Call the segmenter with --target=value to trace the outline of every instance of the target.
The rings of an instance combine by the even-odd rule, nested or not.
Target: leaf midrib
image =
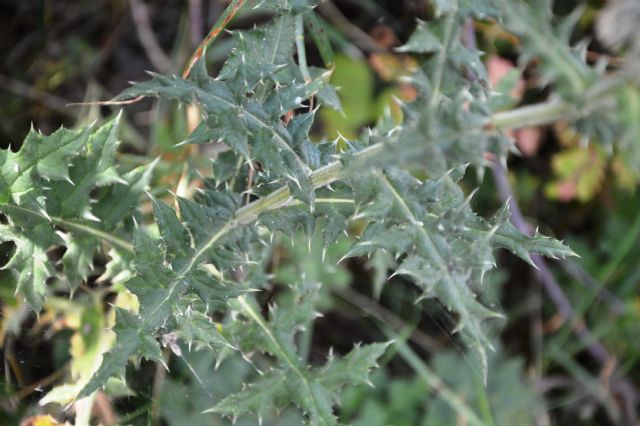
[[[456,309],[464,312],[467,317],[473,318],[472,314],[464,305],[463,298],[449,269],[441,254],[429,235],[424,228],[424,226],[416,225],[419,235],[426,246],[426,257],[432,259],[435,263],[444,265],[443,271],[446,280],[447,288],[455,294],[454,298],[458,301]],[[418,224],[419,222],[416,218],[413,212],[389,180],[381,173],[376,173],[378,177],[383,184],[390,192],[400,206],[406,219],[413,224]],[[480,354],[483,358],[483,367],[486,369],[486,364],[483,341],[478,341],[482,336],[486,341],[486,337],[481,330],[477,330],[478,336],[473,336],[474,340],[477,340],[480,345]],[[491,348],[489,342],[485,343]],[[486,375],[486,370],[482,373]],[[462,324],[471,326],[471,324]]]
[[[263,332],[275,346],[278,352],[277,356],[284,361],[301,380],[316,409],[316,412],[320,421],[326,425],[330,424],[322,416],[322,407],[316,399],[315,394],[312,390],[307,377],[303,373],[300,369],[298,363],[291,359],[285,350],[278,341],[271,330],[267,325],[264,320],[253,308],[246,300],[244,296],[240,296],[238,300],[240,304],[254,321],[259,325]]]
[[[5,203],[0,203],[0,210],[4,210],[8,211],[13,210],[22,213],[38,217],[54,223],[86,233],[108,242],[121,248],[133,254],[134,250],[133,245],[129,242],[97,228],[92,227],[86,224],[63,218],[56,216],[50,216],[38,211],[30,209],[26,207]]]
[[[258,117],[247,109],[242,108],[242,113],[253,120],[258,126],[271,132],[280,147],[288,151],[293,155],[297,162],[302,168],[304,170],[308,172],[309,168],[307,165],[299,156],[295,151],[279,133],[276,129],[263,121]],[[196,86],[196,91],[214,99],[230,107],[230,109],[234,109],[242,106],[242,105],[231,102],[212,93],[206,91],[201,88]]]
[[[80,138],[87,134],[87,131],[82,131],[77,133],[75,137],[71,139],[68,143],[58,146],[60,148],[47,153],[44,157],[37,157],[32,160],[27,162],[27,167],[21,170],[19,168],[18,171],[15,175],[15,178],[10,182],[8,186],[11,188],[19,178],[23,175],[28,171],[32,170],[39,162],[45,159],[59,150],[68,146],[76,142]],[[15,155],[17,156],[21,154],[22,150]]]

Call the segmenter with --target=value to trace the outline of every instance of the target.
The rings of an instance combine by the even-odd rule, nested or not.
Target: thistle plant
[[[0,240],[13,242],[15,249],[5,268],[17,273],[17,291],[37,313],[43,308],[50,292],[47,281],[65,282],[71,294],[88,278],[98,252],[109,258],[100,282],[112,291],[135,301],[127,306],[116,304],[112,347],[74,384],[73,391],[57,401],[67,403],[89,398],[114,378],[124,378],[128,362],[142,358],[165,365],[164,345],[180,356],[179,341],[192,350],[212,351],[220,364],[225,358],[241,356],[260,373],[240,391],[211,402],[210,412],[234,418],[251,414],[261,418],[290,405],[297,407],[309,424],[337,424],[335,406],[344,387],[371,383],[369,375],[393,342],[363,344],[340,356],[328,353],[325,364],[310,365],[299,339],[319,315],[320,284],[302,274],[280,290],[289,296],[264,306],[262,294],[273,282],[272,253],[276,239],[319,238],[325,250],[345,232],[354,238],[343,259],[388,253],[393,260],[393,275],[407,277],[420,291],[416,303],[439,302],[458,319],[454,329],[487,377],[487,352],[495,349],[487,329],[504,317],[485,302],[484,276],[496,266],[495,250],[506,249],[532,265],[531,252],[558,259],[576,255],[566,244],[538,233],[526,236],[512,225],[507,204],[486,218],[473,211],[473,194],[460,181],[471,170],[480,178],[493,161],[506,165],[507,156],[517,150],[504,131],[561,120],[572,122],[582,134],[614,150],[616,142],[631,147],[624,109],[637,94],[635,83],[623,70],[611,76],[603,64],[588,65],[582,47],[568,45],[575,19],[556,25],[546,1],[483,1],[441,0],[433,2],[431,19],[416,21],[416,30],[398,51],[414,56],[419,66],[403,80],[415,90],[415,100],[398,101],[400,116],[387,113],[357,138],[328,140],[312,132],[318,108],[341,109],[339,93],[331,84],[333,50],[326,35],[319,29],[314,0],[281,0],[247,4],[234,0],[207,42],[212,41],[240,7],[258,7],[270,15],[269,21],[251,30],[233,31],[234,48],[218,73],[210,76],[202,48],[181,77],[152,74],[149,80],[134,84],[114,99],[116,103],[157,96],[198,110],[201,122],[183,144],[224,146],[212,159],[209,173],[191,182],[193,197],[147,191],[157,162],[126,171],[116,160],[119,118],[77,130],[61,129],[47,136],[31,130],[19,152],[0,151]],[[465,24],[472,20],[496,20],[522,40],[522,59],[538,58],[540,79],[555,90],[549,101],[498,112],[491,103],[495,96],[479,51],[462,43]],[[326,67],[307,65],[304,40],[315,44]],[[47,256],[52,247],[66,248],[58,265]],[[149,221],[137,207],[151,203],[154,217]],[[349,225],[358,222],[364,230],[355,236]]]

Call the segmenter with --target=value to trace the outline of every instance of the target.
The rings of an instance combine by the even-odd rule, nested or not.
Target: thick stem
[[[582,109],[564,101],[558,100],[553,100],[504,112],[494,114],[487,122],[499,130],[509,130],[538,125],[550,124],[559,120],[574,118],[579,115],[590,106],[608,101],[611,92],[620,86],[624,79],[612,77],[602,81],[586,95],[586,106]],[[237,223],[241,225],[247,224],[255,220],[260,213],[290,204],[293,200],[288,186],[283,186],[267,196],[253,202],[238,210],[236,217]],[[344,177],[346,171],[343,163],[338,160],[312,172],[310,176],[314,188],[320,188]],[[354,154],[354,160],[363,163],[372,159],[382,152],[388,144],[381,142],[370,146]]]
[[[523,107],[501,113],[495,114],[490,122],[497,128],[507,130],[546,124],[556,121],[560,118],[572,118],[577,112],[571,105],[560,100],[552,100],[546,102]]]
[[[559,120],[574,119],[586,113],[611,101],[613,92],[621,86],[625,81],[624,77],[620,76],[613,76],[603,80],[586,93],[583,102],[584,104],[582,108],[575,105],[559,99],[555,99],[540,103],[517,108],[513,110],[495,114],[489,121],[493,126],[502,130],[508,130],[540,125],[550,124]]]
[[[260,213],[282,207],[290,204],[294,202],[290,190],[288,186],[283,186],[267,196],[259,199],[249,204],[238,210],[235,218],[238,224],[243,225],[253,222],[258,217]],[[319,188],[327,185],[343,177],[345,172],[345,168],[341,161],[336,161],[314,171],[310,175],[311,180],[314,188]],[[370,146],[358,152],[355,156],[357,160],[362,162],[373,158],[384,150],[384,143],[379,143]]]

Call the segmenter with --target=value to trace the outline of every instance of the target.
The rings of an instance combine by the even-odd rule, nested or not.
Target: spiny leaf
[[[53,182],[47,196],[47,209],[51,214],[67,218],[79,218],[93,215],[90,210],[90,194],[93,189],[116,183],[123,183],[114,166],[115,152],[118,145],[118,131],[120,114],[115,119],[107,123],[90,136],[80,151],[80,155],[73,160],[73,164],[69,171],[69,181]]]
[[[317,15],[314,12],[310,11],[304,14],[304,21],[323,60],[326,67],[330,67],[333,63],[335,55],[328,36],[327,37],[327,32]]]
[[[83,234],[79,234],[71,238],[67,238],[66,245],[67,248],[62,258],[62,263],[64,267],[64,278],[73,290],[88,277],[93,267],[93,259],[96,248],[100,240],[91,235]]]
[[[390,343],[376,343],[365,345],[358,345],[342,358],[331,357],[329,361],[316,373],[319,381],[333,391],[338,392],[343,386],[350,385],[371,385],[369,377],[371,370],[378,367],[377,361],[385,352]]]
[[[334,242],[340,234],[346,231],[348,222],[347,215],[352,213],[353,201],[349,198],[344,198],[338,193],[326,194],[326,191],[321,191],[321,195],[329,195],[318,199],[313,212],[308,206],[300,204],[290,205],[276,210],[266,211],[260,214],[258,222],[268,228],[272,233],[280,232],[292,239],[297,231],[301,231],[310,238],[317,226],[319,218],[323,218],[322,231],[324,246],[326,247]],[[343,207],[345,203],[347,208]]]
[[[110,230],[114,229],[120,224],[128,219],[137,206],[139,198],[143,194],[149,183],[154,169],[158,163],[158,159],[146,165],[140,166],[124,174],[119,182],[107,188],[102,188],[92,209],[93,216],[96,216],[103,225],[105,229]]]
[[[260,424],[263,415],[277,410],[288,404],[289,396],[286,374],[281,370],[273,370],[262,375],[260,379],[244,387],[244,389],[225,398],[204,413],[217,413],[229,416],[234,420],[243,415],[249,413],[254,413],[258,415]]]
[[[452,178],[453,172],[436,179],[421,182],[405,172],[395,169],[389,169],[383,172],[369,174],[367,179],[361,178],[352,181],[357,200],[365,204],[369,210],[376,211],[384,210],[386,215],[368,215],[373,222],[348,252],[347,256],[370,254],[381,248],[388,250],[397,257],[405,256],[394,274],[411,277],[423,292],[423,298],[435,298],[460,316],[460,321],[456,329],[478,353],[483,362],[486,374],[486,349],[492,347],[482,324],[485,320],[502,316],[487,308],[478,300],[474,288],[480,288],[479,283],[474,283],[496,264],[491,251],[495,247],[506,247],[527,260],[529,251],[537,251],[548,256],[567,256],[573,253],[559,242],[539,235],[528,237],[518,232],[508,221],[508,209],[501,210],[491,222],[475,216],[469,205],[469,199],[464,197],[460,188]],[[369,194],[377,194],[373,198]]]
[[[114,345],[109,352],[103,355],[103,361],[98,370],[92,377],[77,397],[78,399],[89,395],[106,383],[109,378],[116,377],[125,378],[125,367],[130,356],[136,354],[151,360],[164,364],[161,349],[154,336],[147,333],[140,333],[140,330],[145,328],[143,322],[140,317],[124,309],[116,308],[116,325],[113,330],[116,334],[116,340]]]
[[[256,84],[260,79],[267,77],[278,81],[282,78],[284,82],[290,81],[291,74],[285,66],[289,61],[294,52],[294,27],[292,15],[285,14],[266,26],[250,31],[242,31],[234,32],[234,37],[236,41],[236,46],[230,57],[225,63],[219,77],[224,80],[235,79],[239,81],[244,80],[249,88]]]
[[[557,90],[561,95],[573,100],[578,99],[586,93],[588,88],[598,80],[598,73],[594,68],[588,67],[584,58],[568,46],[573,28],[580,15],[576,15],[565,22],[565,25],[552,25],[552,18],[550,3],[545,0],[532,4],[519,0],[515,1],[499,0],[500,7],[508,29],[523,39],[524,50],[521,56],[521,60],[528,61],[531,57],[544,58],[540,63],[541,77],[548,83],[557,82]]]
[[[103,357],[103,361],[95,375],[80,392],[78,399],[89,395],[106,383],[106,379],[115,376],[123,376],[124,370],[129,357],[136,354],[140,351],[143,356],[156,356],[160,349],[155,339],[154,333],[159,329],[172,314],[172,306],[179,297],[186,284],[182,279],[175,279],[174,272],[164,266],[165,248],[161,242],[153,239],[140,229],[136,228],[134,236],[136,253],[135,264],[136,276],[127,282],[127,287],[138,297],[140,308],[140,315],[119,309],[120,317],[116,319],[116,342],[113,348]]]
[[[167,250],[170,260],[177,258],[184,257],[192,255],[192,250],[190,237],[187,230],[177,217],[175,211],[164,203],[150,195],[154,210],[154,216],[163,240],[167,246]]]
[[[295,205],[289,206],[276,210],[262,213],[259,218],[260,223],[267,227],[271,232],[275,232],[279,231],[292,238],[297,230],[301,229],[305,234],[310,235],[313,231],[315,227],[315,218],[306,205]]]
[[[90,127],[76,131],[61,129],[49,136],[43,136],[31,130],[18,154],[7,151],[0,152],[0,184],[5,190],[0,209],[9,218],[4,240],[12,240],[17,247],[11,261],[5,267],[19,271],[18,290],[25,294],[30,305],[36,310],[41,309],[46,293],[45,280],[56,275],[52,262],[48,260],[46,253],[52,246],[67,246],[62,261],[64,272],[63,278],[73,290],[87,277],[92,267],[94,254],[104,239],[126,250],[130,248],[127,237],[122,235],[120,222],[136,208],[138,192],[132,188],[127,189],[131,195],[126,198],[127,204],[123,206],[106,196],[102,198],[118,213],[108,222],[101,221],[100,202],[94,204],[93,192],[99,188],[104,188],[104,194],[110,194],[109,189],[123,182],[114,165],[114,157],[117,144],[118,117],[95,130]]]
[[[6,264],[1,269],[13,269],[19,272],[16,291],[22,293],[31,307],[36,311],[40,311],[44,303],[46,292],[46,279],[56,274],[48,259],[46,251],[49,245],[57,241],[45,222],[28,231],[22,230],[18,233],[9,225],[0,225],[0,240],[4,242],[9,241],[15,243],[15,251]]]
[[[9,150],[0,150],[0,202],[5,203],[11,201],[19,205],[25,205],[30,202],[39,205],[43,202],[34,195],[34,189],[42,188],[43,180],[70,180],[68,171],[71,164],[71,159],[79,154],[83,145],[87,142],[90,132],[90,128],[74,131],[61,128],[49,136],[45,136],[32,129],[27,136],[20,150],[16,154]]]
[[[521,258],[529,264],[534,265],[528,253],[535,253],[554,258],[563,258],[577,256],[575,252],[558,240],[543,235],[536,231],[533,236],[527,236],[518,231],[509,221],[500,226],[494,238],[495,245],[506,248]]]
[[[304,127],[293,124],[293,128],[287,128],[281,120],[282,116],[301,106],[304,101],[321,92],[323,97],[334,103],[333,107],[339,107],[331,97],[331,90],[327,83],[330,72],[314,70],[312,81],[306,81],[287,66],[293,61],[294,48],[293,17],[285,14],[275,19],[269,24],[250,31],[240,31],[233,33],[237,45],[216,79],[207,76],[204,60],[200,60],[194,67],[190,80],[153,74],[150,81],[135,84],[115,99],[128,99],[139,96],[159,96],[168,97],[184,103],[200,103],[204,116],[202,122],[187,140],[196,144],[219,140],[249,161],[257,160],[269,176],[287,183],[294,197],[312,206],[314,201],[314,189],[309,177],[311,170],[321,165],[320,152],[307,140],[313,113]]]
[[[332,356],[325,366],[318,368],[305,367],[297,356],[293,336],[291,331],[300,326],[310,323],[313,319],[313,305],[315,301],[318,287],[313,285],[301,285],[299,295],[300,299],[297,304],[281,307],[272,307],[269,321],[265,320],[258,311],[254,302],[244,297],[238,298],[238,309],[247,315],[257,328],[253,337],[259,337],[258,342],[254,339],[249,343],[275,356],[281,364],[281,368],[273,369],[237,393],[227,397],[206,412],[214,412],[230,416],[234,419],[244,414],[253,413],[260,419],[274,410],[280,410],[293,402],[307,414],[309,425],[334,425],[338,422],[332,411],[332,405],[339,400],[337,393],[343,386],[350,385],[369,384],[369,371],[377,366],[376,361],[385,351],[387,344],[375,344],[357,347],[342,359],[336,359]]]
[[[238,296],[240,289],[236,286],[226,286],[218,279],[204,272],[208,266],[219,274],[223,271],[239,265],[237,253],[248,240],[242,229],[228,235],[223,233],[231,220],[237,200],[227,194],[206,190],[198,197],[202,204],[180,200],[181,211],[188,224],[181,223],[173,210],[158,200],[152,199],[155,218],[165,226],[161,230],[162,239],[154,239],[138,225],[134,231],[135,258],[134,262],[135,276],[126,282],[126,286],[138,299],[140,307],[138,317],[138,330],[134,333],[127,332],[116,336],[116,347],[119,352],[116,357],[107,356],[95,376],[81,391],[79,397],[87,396],[104,384],[104,377],[116,374],[123,369],[128,357],[138,354],[139,342],[143,337],[150,338],[165,336],[175,331],[175,323],[194,342],[212,346],[232,346],[228,344],[219,343],[211,324],[199,320],[191,324],[196,329],[184,327],[184,317],[190,303],[198,304],[190,298],[191,293],[197,296],[208,306],[212,303],[224,303],[228,297]],[[193,230],[195,247],[192,248],[188,227]]]
[[[444,48],[439,37],[433,33],[434,28],[432,24],[428,24],[424,21],[418,20],[416,29],[404,45],[396,49],[396,50],[400,52],[425,53],[436,53]]]
[[[177,324],[181,333],[181,337],[188,343],[189,347],[195,342],[207,347],[211,350],[218,350],[227,347],[233,348],[220,333],[218,329],[218,325],[213,322],[206,315],[187,309],[181,314],[176,315]]]
[[[323,367],[309,367],[302,358],[306,351],[297,344],[297,331],[310,327],[317,314],[318,283],[305,281],[304,274],[283,290],[289,298],[278,298],[265,308],[247,292],[276,285],[267,274],[274,248],[263,240],[278,231],[292,238],[299,229],[310,236],[319,223],[324,225],[323,239],[325,246],[343,232],[350,217],[366,222],[366,229],[345,256],[388,253],[380,269],[398,265],[395,273],[413,279],[425,298],[435,298],[460,318],[455,329],[486,364],[486,350],[491,347],[483,322],[501,315],[488,308],[482,298],[482,276],[494,266],[493,248],[506,247],[527,261],[534,250],[553,257],[573,254],[563,244],[545,237],[520,235],[509,222],[506,208],[488,220],[475,215],[459,183],[467,163],[482,171],[489,153],[503,159],[511,143],[492,127],[486,73],[478,52],[464,47],[459,36],[467,19],[495,14],[494,1],[437,1],[433,3],[436,19],[422,24],[401,51],[418,53],[423,61],[409,81],[416,90],[416,101],[401,105],[402,123],[386,119],[357,140],[342,139],[335,144],[315,143],[309,138],[316,112],[297,112],[314,97],[332,108],[341,108],[324,69],[311,69],[311,81],[305,81],[295,63],[295,13],[310,14],[314,1],[296,0],[261,5],[277,13],[269,23],[249,31],[234,31],[235,48],[216,79],[209,76],[203,59],[194,66],[190,80],[157,75],[128,89],[118,99],[146,96],[159,96],[198,105],[203,119],[187,140],[193,143],[222,142],[230,148],[215,159],[213,177],[203,179],[192,200],[177,197],[178,211],[151,196],[154,212],[153,238],[138,219],[134,231],[134,253],[129,270],[134,276],[124,284],[139,299],[139,313],[119,312],[115,348],[80,395],[88,395],[105,383],[107,377],[121,374],[129,356],[143,356],[158,360],[159,338],[177,353],[181,350],[173,341],[180,336],[190,345],[208,347],[220,353],[218,360],[238,350],[247,358],[261,357],[257,365],[269,364],[266,373],[237,393],[222,399],[210,411],[235,417],[252,412],[261,418],[268,412],[297,404],[310,424],[336,424],[333,407],[343,386],[369,383],[368,374],[386,347],[380,344],[357,347],[341,359],[330,358]],[[100,202],[97,217],[106,217],[107,204]],[[334,188],[321,189],[330,182]]]

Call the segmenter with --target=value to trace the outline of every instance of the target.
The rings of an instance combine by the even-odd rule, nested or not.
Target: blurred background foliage
[[[351,389],[342,398],[339,414],[343,422],[356,425],[452,425],[468,409],[477,414],[483,424],[507,425],[586,424],[617,424],[621,410],[635,416],[638,406],[640,339],[640,217],[639,170],[632,170],[621,151],[611,157],[604,146],[587,143],[576,130],[562,123],[552,126],[523,129],[512,134],[521,153],[509,160],[509,179],[522,210],[531,224],[544,224],[544,233],[565,239],[582,258],[553,264],[553,271],[579,318],[612,355],[603,366],[595,363],[573,331],[579,326],[560,315],[541,290],[537,273],[515,257],[501,252],[501,271],[489,277],[500,290],[490,297],[508,318],[494,335],[500,349],[491,361],[489,383],[484,387],[478,369],[449,331],[456,320],[437,304],[413,305],[416,290],[399,276],[386,280],[395,260],[379,253],[367,261],[337,261],[360,231],[357,225],[326,253],[301,237],[291,241],[281,236],[269,265],[274,274],[273,299],[287,296],[280,289],[303,271],[310,280],[323,283],[320,310],[326,314],[314,323],[313,341],[307,342],[310,362],[323,363],[330,348],[342,354],[356,342],[378,341],[388,336],[406,344],[396,353],[387,354],[370,387]],[[32,125],[47,134],[62,124],[72,127],[113,117],[119,109],[105,106],[68,104],[109,99],[133,82],[146,79],[145,70],[176,74],[227,4],[222,0],[0,0],[0,145],[15,151]],[[64,283],[51,283],[56,292],[38,318],[14,297],[14,278],[0,271],[0,339],[1,349],[0,424],[55,424],[74,417],[59,404],[71,390],[63,383],[79,383],[112,335],[104,331],[113,323],[113,306],[131,305],[117,290],[126,277],[118,277],[107,284],[99,282],[105,260],[96,259],[92,278],[69,299]],[[401,80],[417,66],[410,56],[393,51],[412,32],[416,17],[429,18],[429,0],[338,0],[321,4],[319,24],[325,29],[336,51],[332,83],[337,86],[345,114],[322,108],[314,132],[318,138],[355,137],[388,109],[396,120],[402,119],[393,98],[410,101],[414,90]],[[218,366],[210,353],[183,348],[180,358],[165,350],[169,371],[150,363],[129,367],[130,383],[112,382],[95,400],[93,415],[104,424],[222,425],[229,421],[200,413],[223,395],[240,387],[252,366],[233,357]],[[183,163],[207,172],[208,156],[178,144],[187,137],[193,124],[184,110],[164,101],[145,101],[126,108],[121,127],[120,163],[130,169],[159,157],[151,188],[158,193],[185,181]],[[537,79],[535,59],[518,67],[518,39],[492,21],[477,21],[474,29],[491,81],[501,96],[495,99],[501,110],[543,99],[550,93]],[[600,44],[593,27],[606,2],[556,1],[556,14],[563,15],[582,7],[573,41],[589,40],[587,56],[591,62],[606,56],[612,69],[621,62]],[[495,182],[487,175],[473,203],[480,212],[492,212],[499,204]],[[210,70],[217,70],[232,46],[227,33],[207,52]],[[245,7],[229,28],[246,28],[269,19]],[[625,97],[629,123],[640,123],[640,99],[631,90]],[[627,377],[626,399],[614,398],[610,385],[614,369]],[[263,421],[270,425],[297,425],[302,421],[295,412],[283,412]],[[308,44],[310,64],[322,64],[322,54]],[[6,262],[11,246],[0,246],[0,262]],[[256,419],[243,419],[237,424],[252,424]]]

